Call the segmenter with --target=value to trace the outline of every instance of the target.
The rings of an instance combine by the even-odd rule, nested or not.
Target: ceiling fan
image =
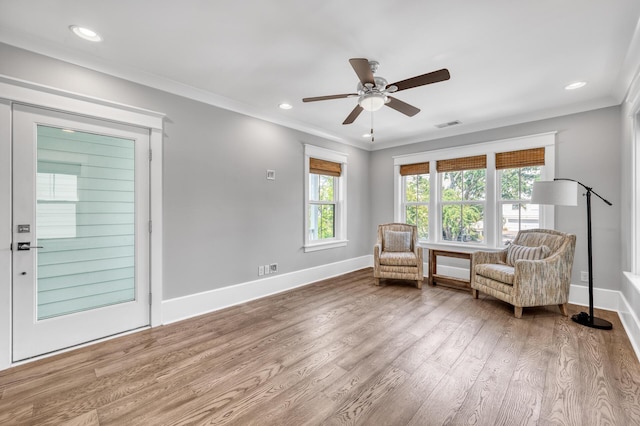
[[[450,79],[450,75],[448,69],[442,69],[393,83],[389,85],[386,79],[374,75],[379,65],[378,61],[370,61],[364,58],[353,58],[348,60],[360,80],[357,86],[357,93],[351,93],[307,98],[303,98],[302,102],[309,102],[354,97],[359,97],[358,103],[342,124],[344,125],[353,123],[363,110],[372,111],[378,110],[385,105],[410,117],[415,115],[421,110],[415,107],[389,95],[399,91],[443,81]]]

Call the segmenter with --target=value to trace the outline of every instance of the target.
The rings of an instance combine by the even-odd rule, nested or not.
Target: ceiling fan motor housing
[[[388,84],[387,80],[382,77],[375,76],[374,81],[375,85],[368,83],[363,84],[358,81],[357,92],[360,95],[358,103],[365,111],[375,111],[381,108],[385,104],[389,102],[389,98],[386,94],[386,87]]]

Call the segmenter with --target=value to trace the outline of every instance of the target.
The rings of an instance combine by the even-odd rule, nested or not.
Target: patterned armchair
[[[422,288],[423,276],[423,252],[422,248],[418,246],[417,226],[399,223],[391,223],[378,226],[378,231],[377,242],[374,248],[374,276],[376,285],[380,285],[380,278],[384,278],[410,280],[415,280],[418,289]]]
[[[557,304],[563,315],[568,316],[566,306],[568,298],[575,247],[576,236],[552,230],[534,229],[520,231],[515,239],[506,249],[496,252],[475,252],[472,259],[471,274],[471,284],[473,297],[478,299],[478,292],[481,291],[514,305],[515,318],[521,318],[523,307],[542,306]]]

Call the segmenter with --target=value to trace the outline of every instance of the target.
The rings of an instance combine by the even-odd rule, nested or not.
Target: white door
[[[149,130],[14,104],[13,115],[13,360],[17,361],[149,325]]]

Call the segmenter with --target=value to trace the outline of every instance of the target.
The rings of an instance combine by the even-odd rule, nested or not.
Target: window
[[[484,242],[484,233],[486,186],[486,155],[437,161],[437,169],[440,180],[440,225],[443,241],[478,242]]]
[[[402,176],[403,194],[403,207],[406,223],[416,225],[418,230],[418,238],[422,240],[428,239],[429,233],[429,204],[430,192],[429,169],[429,163],[420,163],[414,164],[404,165],[400,167],[400,175]]]
[[[310,241],[314,241],[330,239],[335,237],[335,232],[336,190],[336,183],[337,177],[325,175],[321,171],[317,173],[310,172],[309,177],[309,225],[308,232]],[[312,162],[316,159],[311,158]]]
[[[419,231],[419,239],[422,244],[446,244],[484,246],[499,248],[510,242],[520,229],[543,228],[553,228],[553,206],[540,206],[530,204],[533,182],[537,180],[552,180],[554,176],[554,156],[555,132],[505,140],[431,151],[394,157],[394,201],[394,220],[416,225]]]
[[[81,168],[80,164],[61,163],[39,160],[37,165],[36,188],[36,203],[38,222],[38,239],[76,238],[76,210],[79,199],[78,194],[78,178]]]
[[[305,173],[307,178],[305,188],[305,232],[304,247],[305,251],[312,251],[337,247],[346,246],[346,155],[310,145],[305,145]]]
[[[501,236],[500,241],[505,245],[511,242],[521,229],[534,229],[540,227],[540,210],[538,205],[530,204],[531,195],[534,182],[540,179],[544,162],[545,153],[544,147],[526,150],[514,151],[496,154],[496,167],[498,171],[499,197],[498,204],[499,222],[501,226]]]

